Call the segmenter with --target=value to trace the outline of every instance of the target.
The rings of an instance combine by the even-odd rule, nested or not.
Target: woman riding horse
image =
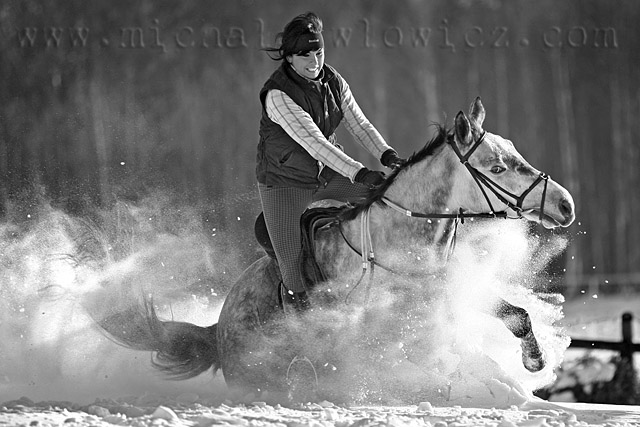
[[[266,225],[282,276],[283,287],[281,297],[286,311],[290,306],[298,311],[309,308],[308,287],[301,270],[300,258],[302,249],[301,242],[300,217],[312,202],[329,199],[345,202],[357,202],[366,199],[371,189],[384,181],[384,173],[370,170],[344,153],[341,146],[337,144],[335,130],[342,121],[357,142],[379,159],[384,166],[393,168],[404,163],[364,115],[354,98],[346,81],[334,68],[325,63],[325,51],[322,33],[322,21],[311,11],[293,19],[278,36],[281,40],[280,48],[267,48],[281,64],[269,78],[260,92],[262,108],[256,170],[260,197]]]
[[[333,226],[320,230],[314,245],[317,261],[329,280],[331,294],[348,297],[362,276],[362,267],[378,265],[381,271],[363,287],[377,290],[377,296],[362,311],[361,294],[347,312],[346,322],[332,317],[332,309],[307,311],[299,316],[283,316],[278,294],[280,280],[275,260],[265,255],[245,270],[225,298],[217,323],[204,327],[185,322],[160,320],[149,297],[145,297],[143,303],[103,313],[92,313],[102,328],[120,344],[133,349],[155,352],[153,365],[176,379],[192,378],[210,369],[221,369],[228,386],[247,391],[286,390],[290,364],[295,361],[305,337],[311,339],[302,352],[317,366],[329,370],[318,375],[331,390],[340,378],[359,388],[342,370],[332,370],[341,358],[354,356],[353,347],[379,342],[382,348],[368,351],[369,360],[354,360],[356,366],[387,369],[384,358],[376,358],[375,351],[388,348],[383,336],[400,337],[412,318],[420,323],[420,316],[409,316],[417,304],[426,311],[433,309],[433,300],[421,297],[421,293],[433,290],[435,281],[429,254],[449,245],[455,236],[456,223],[475,216],[523,218],[540,223],[546,228],[567,227],[575,220],[575,206],[570,193],[546,175],[533,168],[517,151],[511,141],[483,129],[485,110],[478,97],[467,115],[459,111],[452,129],[438,128],[438,134],[401,167],[395,170],[364,204],[344,210]],[[535,326],[526,310],[490,294],[491,300],[473,310],[486,312],[498,318],[519,341],[523,365],[529,371],[538,372],[546,366],[545,354],[534,334]],[[423,343],[415,340],[403,346],[403,353],[436,351],[444,342]],[[283,318],[295,324],[304,317],[303,328],[290,334],[279,333]],[[384,310],[382,295],[398,295],[398,304],[393,310]],[[332,335],[339,341],[327,339],[326,330],[340,330]],[[350,315],[354,310],[363,314],[360,320]],[[446,296],[447,282],[440,284]],[[371,330],[370,320],[376,321],[376,328]],[[464,278],[473,283],[476,277]]]

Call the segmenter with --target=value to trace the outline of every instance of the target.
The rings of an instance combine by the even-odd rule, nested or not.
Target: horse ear
[[[465,114],[461,111],[455,116],[455,136],[458,143],[462,145],[469,145],[472,141],[471,125]]]
[[[485,110],[480,98],[478,96],[472,104],[471,103],[469,115],[470,119],[476,127],[477,129],[481,129],[485,118]]]

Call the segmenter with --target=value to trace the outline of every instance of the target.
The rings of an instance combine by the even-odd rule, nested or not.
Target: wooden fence
[[[633,334],[632,329],[633,314],[626,312],[622,314],[622,341],[618,342],[612,341],[604,341],[585,339],[572,339],[570,347],[574,347],[588,349],[598,349],[611,350],[619,352],[623,361],[630,363],[633,367],[633,352],[640,352],[640,344],[634,343],[632,338]]]

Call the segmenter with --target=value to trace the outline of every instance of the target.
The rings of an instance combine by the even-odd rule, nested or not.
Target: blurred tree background
[[[525,158],[569,189],[576,199],[578,219],[566,232],[572,241],[557,270],[564,273],[569,295],[582,285],[606,286],[640,284],[640,225],[639,123],[640,81],[636,67],[640,64],[640,29],[637,24],[640,3],[603,0],[572,1],[486,0],[370,0],[280,1],[234,0],[186,1],[60,0],[47,2],[10,0],[0,3],[0,218],[26,218],[35,193],[71,215],[87,215],[97,206],[109,206],[119,200],[135,201],[157,187],[181,196],[181,203],[202,206],[202,219],[232,235],[250,236],[252,221],[260,209],[253,171],[260,113],[258,90],[277,64],[261,51],[293,16],[311,9],[324,18],[327,61],[345,76],[364,112],[390,143],[405,157],[421,147],[432,135],[431,123],[447,123],[479,94],[487,109],[486,128],[513,140]],[[349,153],[374,168],[379,163],[350,143],[351,137],[342,130],[339,137]]]

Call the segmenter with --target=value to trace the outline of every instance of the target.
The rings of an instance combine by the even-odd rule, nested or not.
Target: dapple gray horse
[[[295,317],[296,327],[287,326],[279,298],[280,275],[274,258],[265,256],[254,262],[238,279],[226,298],[217,324],[203,327],[184,322],[162,321],[157,317],[151,301],[146,299],[139,305],[99,320],[99,324],[116,342],[129,348],[155,352],[153,365],[178,380],[193,377],[213,368],[214,372],[220,368],[229,387],[244,390],[286,390],[290,385],[288,374],[294,360],[302,353],[305,360],[317,366],[315,382],[332,375],[321,367],[335,371],[340,361],[332,357],[332,321],[331,306],[350,298],[356,306],[366,301],[375,313],[375,297],[355,298],[356,293],[381,288],[391,294],[390,284],[402,280],[410,286],[420,286],[434,276],[432,267],[447,256],[454,245],[457,226],[466,219],[499,217],[520,218],[541,223],[545,228],[567,227],[575,220],[573,199],[567,190],[533,167],[517,152],[511,141],[483,129],[485,110],[479,98],[471,105],[469,114],[457,113],[452,129],[438,128],[437,135],[421,150],[413,154],[405,165],[391,173],[384,184],[362,205],[343,208],[316,230],[311,249],[324,280],[332,283],[331,290],[318,283],[311,299],[315,310]],[[497,296],[489,310],[521,341],[523,365],[535,373],[545,366],[544,352],[535,337],[529,313]],[[305,327],[309,322],[323,322],[313,351],[299,347],[300,337],[310,333]],[[400,328],[396,320],[388,322],[392,328]],[[376,276],[370,273],[376,267]]]

